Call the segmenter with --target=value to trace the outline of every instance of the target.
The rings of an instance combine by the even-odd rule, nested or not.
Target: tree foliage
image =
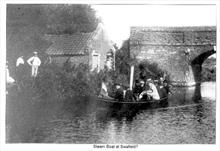
[[[166,71],[165,71],[159,67],[157,63],[150,62],[147,60],[141,60],[143,61],[138,60],[135,58],[131,58],[130,55],[129,39],[125,41],[124,42],[121,48],[116,51],[116,65],[115,63],[117,76],[118,78],[115,79],[120,79],[119,82],[121,79],[121,83],[129,83],[130,73],[130,69],[131,65],[134,65],[134,79],[139,79],[140,73],[143,69],[146,73],[146,77],[154,79],[158,79],[163,76]],[[167,78],[169,79],[169,74]]]

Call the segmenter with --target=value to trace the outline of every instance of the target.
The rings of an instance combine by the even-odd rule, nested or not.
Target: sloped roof
[[[70,35],[67,34],[63,35],[46,35],[46,39],[52,42],[52,44],[46,51],[47,54],[50,55],[85,55],[86,52],[84,51],[87,49],[89,41],[98,33],[95,30],[94,32],[88,33],[78,33]]]

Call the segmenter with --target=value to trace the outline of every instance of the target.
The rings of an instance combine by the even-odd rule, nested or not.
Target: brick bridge
[[[151,62],[155,62],[170,75],[170,78],[173,84],[177,85],[188,86],[201,82],[201,78],[202,64],[208,57],[216,52],[214,48],[216,45],[216,27],[131,27],[130,40],[130,53],[131,57],[136,58],[140,61],[147,60]]]

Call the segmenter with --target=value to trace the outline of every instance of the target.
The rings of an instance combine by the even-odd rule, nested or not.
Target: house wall
[[[92,67],[92,53],[94,52],[98,54],[99,54],[100,58],[99,57],[100,62],[99,69],[103,69],[106,63],[106,56],[110,49],[113,49],[113,45],[112,47],[111,44],[106,34],[103,29],[99,25],[96,30],[92,33],[90,38],[89,41],[85,41],[85,43],[88,45],[84,46],[83,47],[84,51],[82,50],[80,51],[85,52],[85,55],[56,55],[59,54],[64,54],[62,53],[57,53],[55,49],[55,53],[50,53],[51,56],[53,61],[59,65],[62,66],[70,57],[70,60],[69,60],[72,64],[73,65],[78,65],[81,63],[87,64],[91,66],[89,67]],[[67,44],[69,43],[67,40],[67,42],[63,40],[62,42],[66,42]]]

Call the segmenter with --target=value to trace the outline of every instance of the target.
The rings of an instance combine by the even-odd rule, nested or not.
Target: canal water
[[[56,103],[52,103],[45,101],[47,103],[25,103],[25,105],[16,101],[7,100],[6,115],[6,139],[7,143],[68,143],[87,144],[102,143],[109,144],[115,143],[119,144],[123,143],[130,144],[214,144],[216,139],[216,100],[215,95],[216,82],[208,82],[200,84],[201,86],[185,88],[176,88],[173,90],[174,94],[170,96],[167,106],[150,108],[139,110],[130,110],[122,113],[99,105],[93,100],[91,98],[86,100],[73,100],[65,102]]]

